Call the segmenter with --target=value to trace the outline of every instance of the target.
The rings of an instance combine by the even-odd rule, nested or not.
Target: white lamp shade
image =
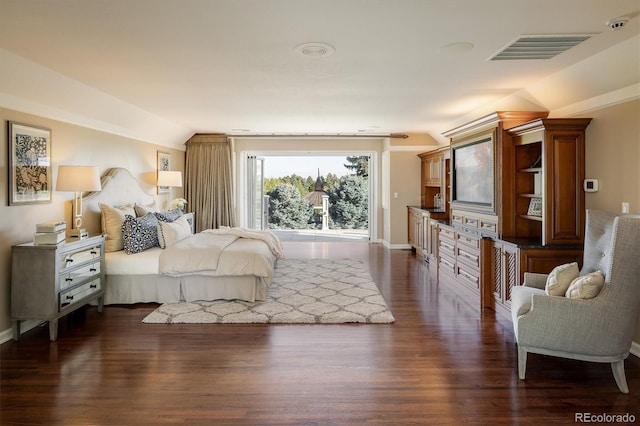
[[[59,191],[81,192],[90,191],[101,191],[101,183],[98,168],[94,166],[80,166],[60,165],[58,168],[58,174],[56,184],[56,190]]]
[[[157,186],[176,187],[182,187],[182,175],[180,171],[158,171]]]

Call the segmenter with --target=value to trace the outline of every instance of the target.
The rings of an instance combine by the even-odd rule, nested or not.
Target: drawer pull
[[[65,262],[70,263],[74,262],[73,261],[73,258],[67,258],[66,257]]]
[[[72,295],[67,295],[66,298],[68,300],[73,300],[74,298],[74,296]]]
[[[96,284],[92,284],[91,283],[90,288],[97,288],[97,285]]]
[[[65,281],[68,282],[72,282],[73,280],[73,278],[69,277],[65,278]]]
[[[90,272],[95,272],[98,270],[95,268],[90,268],[90,270],[89,268]]]
[[[98,253],[94,250],[91,250],[90,254],[95,255]]]

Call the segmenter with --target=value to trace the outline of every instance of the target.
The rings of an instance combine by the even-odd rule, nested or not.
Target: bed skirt
[[[254,276],[207,276],[195,275],[179,277],[175,277],[160,275],[106,275],[104,304],[126,304],[155,302],[156,303],[169,303],[181,301],[210,300],[224,299],[229,300],[238,299],[252,302],[266,300],[266,282],[262,278]]]

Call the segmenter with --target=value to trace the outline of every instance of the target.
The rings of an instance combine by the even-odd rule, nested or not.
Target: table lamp
[[[86,229],[82,228],[82,193],[89,191],[101,191],[101,183],[98,168],[94,166],[85,166],[59,165],[56,186],[56,191],[67,191],[74,192],[74,201],[75,227],[69,233],[69,237],[81,239],[88,236]]]

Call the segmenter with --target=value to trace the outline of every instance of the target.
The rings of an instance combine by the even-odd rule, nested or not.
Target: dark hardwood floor
[[[389,325],[143,325],[141,321],[156,305],[109,306],[99,315],[93,306],[61,321],[58,342],[49,343],[46,325],[24,334],[20,342],[7,342],[0,347],[0,421],[1,425],[40,424],[55,425],[262,424],[362,424],[366,423],[409,424],[574,424],[576,413],[633,415],[640,422],[640,359],[632,355],[625,362],[630,394],[619,393],[610,366],[529,354],[527,381],[518,381],[516,351],[511,323],[490,311],[480,312],[430,278],[427,268],[410,251],[388,250],[377,244],[355,243],[285,243],[288,258],[360,258],[369,263],[371,272],[397,321]]]

